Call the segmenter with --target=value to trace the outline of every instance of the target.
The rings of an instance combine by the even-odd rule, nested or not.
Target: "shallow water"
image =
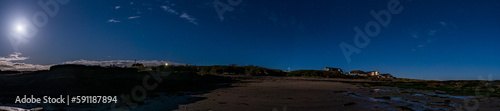
[[[476,97],[468,96],[459,96],[447,95],[441,94],[429,93],[431,94],[426,94],[424,95],[431,96],[435,96],[449,98],[464,99],[473,99]]]
[[[429,101],[423,100],[413,100],[409,98],[404,97],[390,97],[390,99],[375,99],[375,97],[374,97],[357,92],[344,92],[344,94],[348,95],[351,97],[364,100],[376,102],[379,102],[379,104],[360,105],[363,107],[369,108],[373,108],[377,107],[385,110],[396,111],[395,107],[399,106],[403,106],[411,109],[416,111],[433,110],[451,110],[453,109],[445,108],[443,107],[451,107],[456,108],[456,106],[454,102],[446,103],[434,103]],[[455,96],[449,95],[437,94],[431,93],[433,94],[412,94],[409,96],[419,96],[427,98],[433,97],[433,96],[450,98],[463,99],[469,99],[474,97],[460,96]],[[372,93],[377,92],[387,92],[396,91],[398,90],[390,89],[375,89],[371,90]],[[444,106],[442,107],[435,107],[427,106],[427,104],[430,104],[438,106]]]

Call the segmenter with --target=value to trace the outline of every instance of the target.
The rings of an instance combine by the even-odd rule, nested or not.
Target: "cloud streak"
[[[186,13],[184,13],[178,17],[183,18],[187,20],[191,23],[193,23],[193,24],[197,25],[199,24],[195,21],[196,19]]]
[[[176,11],[167,6],[163,5],[161,6],[160,6],[163,10],[167,12],[173,14],[178,15],[180,14]]]
[[[113,19],[111,19],[106,22],[115,23],[121,22],[120,21]]]
[[[157,3],[141,2],[138,3],[134,2],[129,2],[132,8],[132,11],[135,11],[136,15],[140,15],[144,13],[143,12],[156,10],[158,8],[163,11],[169,14],[173,14],[173,15],[182,19],[184,19],[193,24],[198,25],[197,19],[198,21],[198,19],[182,10],[179,11],[179,10],[174,9],[176,5],[170,2],[170,0],[166,0],[162,2],[160,1],[155,2]],[[120,20],[123,20],[123,22],[127,22],[129,20],[135,20],[141,17],[142,16],[131,16]],[[114,5],[114,9],[116,10],[129,7],[130,6],[124,7],[119,6],[121,5]],[[114,19],[112,19],[107,21],[111,23],[115,23],[122,22]],[[122,10],[125,11],[127,10]]]
[[[20,53],[18,52],[13,53],[15,54],[10,54],[9,57],[0,57],[0,61],[17,61],[26,60],[30,58],[28,57],[18,57],[23,54]]]
[[[136,19],[142,17],[140,16],[130,16],[132,17],[128,17],[128,19]]]
[[[15,54],[11,54],[7,57],[0,57],[0,69],[4,71],[7,70],[27,71],[40,70],[45,70],[49,69],[51,65],[42,65],[28,64],[20,62],[15,62],[17,61],[21,61],[29,59],[29,57],[20,57],[22,54],[18,52],[13,53]]]
[[[196,21],[197,19],[190,15],[186,13],[184,13],[180,14],[179,12],[175,10],[171,7],[168,7],[171,6],[175,6],[174,4],[166,3],[170,5],[168,6],[167,5],[162,5],[159,7],[168,13],[176,15],[178,15],[180,19],[181,18],[188,20],[191,24],[192,23],[196,25],[198,25],[198,23]]]

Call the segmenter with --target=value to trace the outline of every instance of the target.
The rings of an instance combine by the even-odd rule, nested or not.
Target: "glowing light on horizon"
[[[166,61],[165,66],[168,66],[168,63]]]

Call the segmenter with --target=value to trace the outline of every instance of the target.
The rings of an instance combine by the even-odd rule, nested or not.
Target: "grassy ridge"
[[[363,79],[377,81],[393,81],[398,79],[396,79],[382,78],[366,76],[352,76],[341,73],[343,72],[336,71],[332,71],[314,70],[295,70],[297,71],[292,71],[287,74],[286,76],[293,77],[313,77],[330,78],[334,78],[353,79]]]
[[[60,65],[58,66],[54,66],[48,71],[40,71],[32,73],[15,75],[0,75],[0,95],[20,95],[24,94],[31,95],[31,94],[36,95],[68,94],[73,95],[115,95],[125,93],[129,93],[134,87],[143,85],[146,79],[146,83],[151,84],[158,83],[158,87],[149,92],[164,91],[185,91],[204,90],[214,88],[215,84],[220,83],[232,82],[232,79],[223,77],[211,75],[201,75],[191,71],[172,71],[160,70],[141,72],[134,68],[119,68],[115,67],[111,68],[107,68],[96,66],[70,65]],[[162,81],[160,82],[156,80],[153,76],[159,77]]]
[[[237,75],[241,75],[262,76],[285,76],[286,72],[276,69],[270,69],[262,67],[254,66],[229,66],[216,65],[212,66],[163,66],[155,67],[162,71],[179,72],[194,72],[201,75],[214,74],[222,74]]]
[[[382,78],[371,77],[353,76],[348,76],[340,72],[334,71],[310,70],[296,70],[298,71],[293,71],[287,74],[287,76],[313,77],[336,78],[359,79],[365,79],[377,81],[385,81],[383,82],[375,82],[370,84],[378,86],[389,86],[403,88],[407,88],[427,90],[435,90],[444,91],[444,94],[456,95],[471,96],[496,97],[500,97],[500,81],[446,81],[424,80],[413,79],[401,78],[394,79]]]
[[[261,76],[274,76],[307,77],[338,78],[355,79],[364,79],[385,82],[372,83],[372,85],[389,86],[404,88],[408,88],[446,91],[447,94],[460,95],[487,95],[491,97],[500,97],[500,81],[437,81],[410,79],[399,78],[395,79],[378,78],[374,77],[348,76],[337,71],[309,70],[299,70],[288,72],[275,69],[271,69],[255,66],[223,66],[219,65],[209,66],[153,66],[144,68],[152,69],[148,72],[141,72],[134,68],[101,67],[97,66],[69,65],[61,65],[51,67],[50,71],[38,71],[26,74],[14,75],[0,75],[0,86],[1,94],[72,94],[76,93],[84,95],[103,94],[112,95],[130,91],[135,86],[143,84],[144,77],[150,75],[152,71],[155,74],[161,74],[168,73],[168,76],[160,76],[163,81],[154,91],[167,91],[200,90],[213,88],[214,84],[233,81],[232,79],[212,75],[215,74],[238,75]]]

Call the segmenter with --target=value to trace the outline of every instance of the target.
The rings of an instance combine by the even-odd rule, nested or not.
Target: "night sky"
[[[326,67],[339,67],[345,71],[356,70],[372,71],[377,70],[381,73],[390,73],[397,77],[439,80],[450,80],[465,79],[469,80],[488,79],[500,79],[500,0],[399,0],[402,11],[397,14],[391,14],[391,21],[386,27],[381,26],[379,35],[370,38],[370,42],[363,48],[356,47],[354,42],[356,33],[353,27],[359,27],[364,30],[367,23],[377,20],[370,14],[371,10],[375,11],[388,10],[388,4],[391,0],[244,0],[232,3],[225,0],[75,0],[71,0],[65,4],[58,3],[58,12],[52,17],[34,0],[0,0],[0,58],[0,69],[15,69],[19,67],[31,67],[42,68],[56,64],[92,61],[130,61],[137,60],[162,62],[166,61],[180,64],[201,65],[253,65],[285,70],[315,69],[320,70]],[[14,49],[10,40],[14,37],[12,33],[27,33],[27,24],[34,24],[32,17],[39,12],[46,15],[48,21],[45,25],[33,26],[39,31],[31,37],[25,39],[25,43],[18,44],[18,50]],[[343,42],[358,48],[361,52],[351,54],[349,63],[339,45]],[[213,3],[226,7],[232,9],[219,16]],[[27,18],[24,23],[21,18]]]

